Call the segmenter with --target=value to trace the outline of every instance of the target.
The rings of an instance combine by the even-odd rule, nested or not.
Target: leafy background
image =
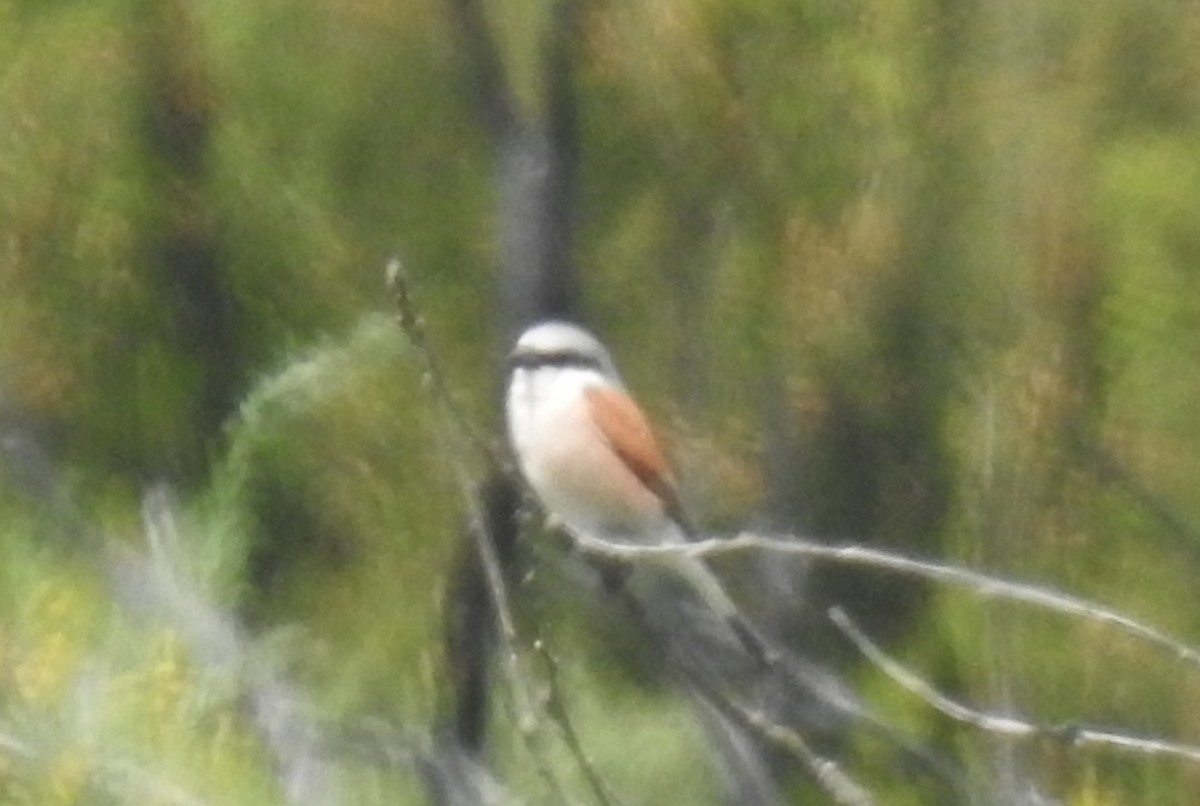
[[[453,456],[382,289],[384,261],[402,253],[437,350],[472,422],[495,431],[499,363],[507,338],[497,243],[503,235],[502,189],[450,2],[290,0],[0,0],[0,397],[5,483],[0,490],[0,799],[10,803],[285,802],[261,736],[241,704],[236,671],[191,649],[168,620],[124,603],[103,559],[117,546],[144,546],[143,491],[165,481],[174,487],[184,577],[251,627],[250,654],[287,670],[313,711],[329,723],[381,715],[397,724],[431,726],[449,695],[440,629],[466,507],[453,464],[481,472],[480,456]],[[1192,2],[1033,2],[599,0],[581,5],[572,74],[579,130],[573,250],[583,317],[603,335],[670,441],[689,500],[714,529],[765,523],[947,559],[1062,588],[1132,613],[1183,639],[1197,640],[1200,282],[1200,9]],[[834,573],[819,577],[816,599],[859,605],[905,661],[964,698],[1057,722],[1079,720],[1196,742],[1198,689],[1192,672],[1116,634],[909,582]],[[597,634],[550,571],[531,591],[527,617],[562,656],[574,717],[597,766],[632,803],[717,802],[720,790],[690,708]],[[1006,757],[1041,790],[1068,804],[1191,803],[1198,784],[1193,764],[997,741],[977,744],[822,638],[869,701],[916,736],[957,748],[984,781]],[[553,8],[545,2],[481,4],[516,103],[535,117],[551,103],[542,57],[556,35]],[[418,778],[382,765],[345,762],[338,777],[353,803],[423,802]],[[496,764],[517,791],[543,798],[498,707]],[[866,770],[887,803],[923,802],[894,771]]]

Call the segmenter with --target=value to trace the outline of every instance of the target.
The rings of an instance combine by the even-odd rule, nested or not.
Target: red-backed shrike
[[[626,391],[607,350],[591,333],[571,323],[552,321],[533,326],[522,334],[510,356],[511,373],[506,402],[509,436],[520,470],[547,513],[559,518],[568,530],[611,541],[650,544],[683,542],[691,535],[671,473],[645,416]],[[757,654],[763,650],[715,576],[700,559],[679,555],[667,563],[681,575]]]

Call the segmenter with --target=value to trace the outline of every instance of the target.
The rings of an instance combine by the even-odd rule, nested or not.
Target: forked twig
[[[622,801],[618,798],[609,785],[598,772],[583,747],[579,736],[569,715],[559,681],[559,670],[557,660],[541,639],[534,641],[533,649],[544,662],[548,689],[546,701],[546,708],[551,717],[559,727],[565,743],[572,754],[595,798],[603,806],[622,806]]]
[[[842,608],[834,607],[828,612],[832,621],[866,658],[897,684],[917,696],[938,711],[955,720],[989,732],[1020,738],[1047,738],[1072,747],[1100,746],[1116,748],[1149,755],[1171,756],[1193,762],[1200,762],[1200,747],[1158,739],[1138,737],[1074,724],[1052,725],[1040,724],[1018,716],[989,713],[954,700],[889,655],[863,632]]]

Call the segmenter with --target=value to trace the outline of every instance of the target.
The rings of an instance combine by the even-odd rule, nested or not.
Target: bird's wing
[[[590,387],[583,392],[594,422],[615,453],[636,477],[662,501],[665,513],[690,534],[691,530],[683,512],[671,473],[659,444],[643,413],[627,394],[620,390],[606,387]]]

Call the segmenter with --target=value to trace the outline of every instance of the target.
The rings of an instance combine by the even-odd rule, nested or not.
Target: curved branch
[[[673,555],[704,557],[751,552],[770,552],[878,569],[961,587],[981,597],[1004,599],[1116,627],[1168,652],[1176,658],[1200,670],[1200,650],[1173,637],[1161,630],[1106,606],[1047,588],[1001,578],[966,568],[917,559],[859,545],[829,545],[796,536],[768,536],[744,533],[730,538],[713,538],[682,544],[647,546],[615,543],[580,534],[571,534],[575,546],[585,553],[624,562],[663,561]]]
[[[1112,747],[1148,755],[1169,756],[1200,763],[1200,747],[1158,739],[1137,737],[1068,723],[1060,726],[1039,724],[1017,716],[988,713],[956,701],[895,660],[869,638],[839,606],[829,610],[831,620],[865,657],[898,685],[919,697],[936,710],[955,720],[989,732],[1020,738],[1048,738],[1072,747],[1097,746]]]

